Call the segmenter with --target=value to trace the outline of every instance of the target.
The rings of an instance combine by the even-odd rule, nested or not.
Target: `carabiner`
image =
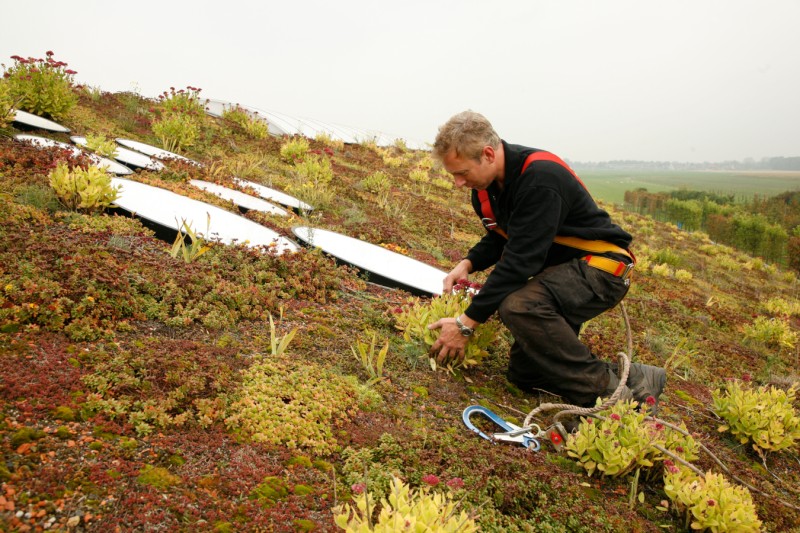
[[[468,428],[483,438],[493,442],[500,441],[504,441],[515,442],[520,444],[531,451],[539,451],[541,446],[536,437],[541,431],[538,425],[533,426],[539,429],[536,435],[530,432],[526,432],[518,435],[509,435],[509,433],[517,432],[522,428],[504,420],[492,411],[485,407],[480,405],[473,405],[468,407],[463,411],[462,420]],[[471,422],[470,418],[474,413],[479,413],[496,424],[506,432],[502,432],[494,433],[490,436],[479,429]]]

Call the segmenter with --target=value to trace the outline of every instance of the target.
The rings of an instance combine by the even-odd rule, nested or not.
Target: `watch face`
[[[459,318],[456,319],[456,324],[460,331],[463,336],[467,337],[471,336],[474,332],[474,329],[468,327],[461,322]]]

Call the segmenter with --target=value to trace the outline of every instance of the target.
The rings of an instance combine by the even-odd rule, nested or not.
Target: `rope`
[[[619,352],[618,355],[622,369],[620,377],[620,382],[613,394],[599,406],[587,408],[571,404],[557,403],[547,403],[541,404],[530,412],[525,419],[519,433],[524,433],[532,429],[531,420],[539,413],[548,411],[561,410],[553,418],[555,426],[564,439],[569,434],[559,420],[567,416],[587,416],[602,411],[616,404],[625,388],[630,368],[630,357],[625,352]],[[629,318],[623,302],[619,303],[625,324],[628,353],[633,354],[633,341]]]
[[[559,420],[567,416],[590,416],[600,419],[606,418],[597,413],[614,405],[618,400],[626,383],[630,368],[630,357],[624,352],[620,352],[618,356],[622,365],[622,373],[620,377],[620,383],[614,393],[599,406],[591,408],[585,408],[570,404],[558,403],[548,403],[542,404],[529,412],[523,423],[523,427],[513,433],[518,435],[532,430],[531,421],[538,413],[560,409],[553,417],[555,427],[565,440],[569,434]],[[728,467],[702,443],[697,441],[701,449],[710,456],[719,467],[741,485],[758,494],[789,508],[800,510],[798,506],[769,494],[753,486],[732,473]],[[690,469],[700,476],[705,475],[702,471],[664,447],[657,445],[652,445],[657,449]],[[622,313],[626,329],[627,347],[629,355],[633,353],[633,342],[630,321],[623,303],[619,303]],[[685,435],[690,436],[688,432],[671,423],[655,417],[647,416],[644,420],[651,420],[662,424]]]

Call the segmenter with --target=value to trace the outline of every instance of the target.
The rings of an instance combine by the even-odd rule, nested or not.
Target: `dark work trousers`
[[[508,295],[499,308],[499,316],[516,340],[510,351],[510,359],[507,378],[523,390],[540,389],[554,393],[577,405],[586,406],[593,405],[597,397],[604,393],[609,383],[608,370],[609,364],[596,358],[588,347],[579,340],[578,335],[582,323],[617,305],[628,291],[629,283],[621,278],[592,267],[579,259],[551,267],[530,279],[525,286]]]

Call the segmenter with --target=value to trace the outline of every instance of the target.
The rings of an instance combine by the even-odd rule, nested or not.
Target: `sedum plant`
[[[577,433],[569,435],[565,447],[568,455],[576,460],[580,466],[584,468],[590,477],[596,470],[604,476],[615,477],[623,476],[638,468],[650,468],[666,459],[665,454],[653,445],[658,445],[690,461],[696,459],[698,447],[694,439],[657,422],[645,420],[646,414],[637,410],[638,403],[634,401],[618,402],[609,409],[600,413],[602,418],[598,420],[590,418],[583,419]]]
[[[339,139],[335,139],[329,134],[325,132],[318,132],[315,137],[315,141],[319,142],[323,144],[327,147],[333,148],[339,150],[343,150],[345,145],[344,141]]]
[[[794,316],[800,316],[800,303],[796,300],[786,300],[782,298],[772,298],[765,302],[762,302],[761,307],[772,315],[776,315],[785,317]],[[0,107],[0,113],[2,112]]]
[[[308,152],[309,148],[309,141],[304,137],[293,137],[284,142],[280,149],[280,155],[283,160],[289,162],[297,162],[303,160]]]
[[[719,427],[720,432],[729,431],[743,444],[751,441],[755,451],[763,457],[764,453],[786,449],[794,446],[800,439],[800,419],[796,410],[793,406],[797,389],[794,385],[786,391],[772,387],[761,386],[756,390],[743,388],[739,381],[728,381],[723,392],[718,389],[712,393],[714,411],[727,423]]]
[[[669,463],[664,478],[664,489],[677,511],[685,515],[687,529],[704,531],[721,532],[733,531],[742,533],[761,531],[762,524],[758,517],[750,492],[744,487],[730,484],[724,476],[709,471],[702,477],[687,468],[680,468]]]
[[[152,128],[153,132],[158,139],[164,149],[173,152],[179,152],[195,144],[199,135],[199,128],[195,121],[182,115],[174,114],[170,114],[158,120],[153,123]]]
[[[405,307],[399,308],[395,317],[397,328],[403,332],[404,340],[414,343],[421,348],[421,358],[427,358],[432,369],[435,370],[437,366],[435,359],[428,356],[429,349],[434,343],[440,334],[440,330],[430,330],[428,325],[437,321],[442,318],[459,316],[469,305],[473,288],[468,287],[469,281],[461,280],[454,288],[454,292],[435,297],[429,301],[424,301],[418,298],[411,299]],[[488,322],[478,325],[474,334],[470,337],[465,349],[465,356],[462,363],[447,367],[451,370],[460,367],[468,367],[477,365],[488,354],[487,350],[498,337],[501,323],[491,318]]]
[[[409,174],[409,178],[414,182],[421,183],[426,183],[430,182],[429,174],[427,170],[418,168],[412,170]]]
[[[264,139],[269,135],[269,131],[268,124],[265,120],[250,114],[244,109],[239,106],[226,108],[223,112],[223,118],[233,122],[242,128],[248,136],[259,140]]]
[[[367,176],[359,182],[359,186],[369,192],[377,194],[383,193],[390,190],[391,186],[391,182],[387,174],[382,171],[377,171]]]
[[[760,343],[772,347],[793,349],[797,343],[798,338],[798,334],[792,330],[791,326],[787,320],[783,318],[777,318],[757,317],[751,326],[744,326],[744,339]]]
[[[376,521],[372,518],[378,505],[374,496],[364,489],[354,497],[354,506],[344,504],[333,509],[335,523],[348,533],[365,533],[369,532],[392,533],[396,532],[467,533],[478,531],[475,521],[464,511],[457,511],[457,502],[453,501],[450,494],[433,491],[428,487],[413,490],[399,478],[393,476],[390,493],[380,501],[380,511]]]
[[[112,186],[110,174],[96,166],[90,166],[85,169],[77,167],[70,170],[66,163],[61,162],[49,175],[49,182],[59,199],[68,209],[94,211],[103,209],[111,205],[118,195],[119,187]]]
[[[333,176],[333,172],[330,161],[327,157],[312,155],[296,162],[294,166],[293,182],[288,186],[288,191],[296,196],[301,200],[317,208],[323,208],[332,204],[335,198],[334,191],[330,186]]]
[[[11,123],[13,117],[12,112],[15,106],[10,86],[3,78],[0,78],[0,128],[4,128]]]
[[[28,57],[27,59],[16,55],[11,57],[15,64],[7,68],[3,64],[5,81],[8,85],[11,97],[15,102],[16,107],[34,114],[48,116],[56,120],[63,119],[77,104],[78,98],[73,89],[74,76],[76,72],[67,68],[67,63],[53,59],[53,51],[46,51],[46,59]]]
[[[229,409],[229,415],[225,421],[230,430],[251,441],[285,446],[291,449],[305,449],[323,455],[331,453],[338,447],[335,437],[335,428],[352,419],[358,411],[361,392],[356,383],[315,365],[303,364],[294,364],[288,359],[265,359],[255,363],[243,373],[243,383]]]
[[[205,114],[205,109],[200,100],[199,94],[201,89],[189,86],[185,89],[177,90],[173,87],[158,96],[159,102],[154,111],[158,118],[152,123],[152,131],[166,150],[178,152],[194,145],[199,137],[202,118]]]
[[[86,148],[99,155],[105,157],[113,157],[117,151],[116,144],[113,140],[108,139],[103,135],[87,134],[86,139]]]

